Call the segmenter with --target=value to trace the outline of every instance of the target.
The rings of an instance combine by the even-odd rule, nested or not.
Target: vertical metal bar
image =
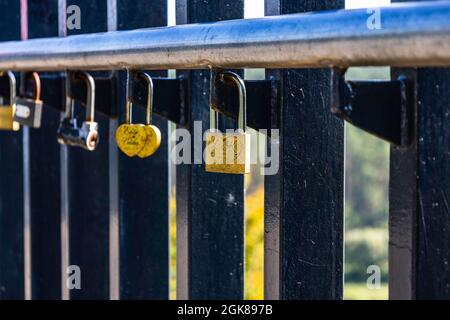
[[[109,155],[110,121],[107,116],[96,112],[95,119],[99,125],[100,142],[96,151],[90,152],[77,148],[68,148],[68,191],[69,235],[69,263],[81,267],[81,289],[74,289],[70,291],[70,299],[110,299],[109,235],[110,225],[110,160]],[[75,34],[101,32],[107,30],[107,1],[67,0],[67,6],[76,5],[80,8],[81,22],[79,26],[67,23],[67,31],[69,35]],[[86,110],[77,104],[75,112],[80,119],[84,119]],[[68,14],[68,22],[72,22],[71,18],[76,11]]]
[[[419,68],[417,72],[417,96],[418,100],[417,121],[417,177],[417,209],[416,264],[416,299],[450,299],[450,270],[448,266],[450,259],[450,208],[449,204],[450,190],[450,139],[450,99],[448,93],[450,89],[450,69],[446,68],[429,69]]]
[[[118,26],[117,7],[117,0],[107,0],[107,19],[108,23],[107,30],[110,31],[116,31]]]
[[[415,298],[416,284],[416,267],[417,245],[416,233],[418,220],[417,211],[419,207],[419,202],[417,186],[418,168],[417,132],[415,134],[412,145],[406,148],[391,146],[390,151],[389,207],[389,299],[396,300],[410,300]],[[395,78],[401,74],[406,75],[411,79],[416,79],[416,69],[404,69],[392,68],[390,77]],[[415,121],[417,121],[417,110],[415,110]]]
[[[417,241],[416,237],[418,201],[417,184],[418,166],[417,159],[418,155],[417,142],[417,130],[415,130],[412,146],[405,148],[391,146],[390,151],[389,207],[389,299],[398,300],[410,300],[415,298],[416,292],[416,265]],[[412,79],[416,79],[416,69],[391,68],[391,79],[397,78],[400,74],[405,75]],[[405,0],[394,0],[391,2],[405,2]],[[414,114],[417,121],[417,105]],[[414,127],[417,128],[417,122]]]
[[[242,299],[244,292],[243,280],[244,276],[244,180],[243,176],[217,174],[205,172],[202,162],[202,153],[204,145],[202,141],[204,131],[209,128],[209,70],[193,71],[187,74],[190,78],[190,107],[187,127],[192,136],[191,149],[193,164],[183,164],[177,166],[176,186],[177,198],[177,299]],[[177,22],[195,23],[242,18],[244,14],[244,4],[242,0],[235,1],[187,0],[177,1]],[[223,121],[223,125],[229,126],[231,121]]]
[[[69,264],[69,252],[70,248],[69,243],[69,205],[68,200],[69,194],[68,171],[68,147],[61,144],[60,149],[60,190],[61,222],[60,226],[61,238],[61,296],[62,300],[69,300],[70,296],[66,281],[67,277],[67,272]],[[58,36],[62,37],[67,35],[66,20],[66,9],[67,5],[66,0],[58,0]],[[65,112],[61,112],[60,117],[62,120],[65,116]]]
[[[29,145],[29,128],[24,128],[23,135],[23,195],[24,205],[23,209],[24,217],[24,277],[24,284],[25,300],[31,300],[32,298],[32,253],[31,226],[31,212],[30,193],[31,189],[30,182],[30,170],[29,166],[30,162],[30,156],[28,147]]]
[[[30,236],[26,241],[30,251],[29,271],[26,271],[32,282],[27,285],[31,290],[29,298],[36,299],[61,299],[61,244],[60,221],[60,155],[59,146],[55,138],[55,134],[59,121],[59,112],[45,106],[42,117],[42,125],[39,130],[29,129],[24,134],[24,167],[25,179],[24,183],[25,203],[25,215],[30,227]],[[28,26],[27,35],[31,38],[58,36],[58,0],[50,0],[44,4],[38,0],[28,0],[28,9],[27,14]],[[63,101],[46,101],[47,105],[57,106]],[[46,88],[46,90],[62,90],[58,88]]]
[[[121,299],[168,299],[169,295],[169,193],[168,122],[154,114],[152,123],[160,129],[162,136],[161,145],[158,151],[149,158],[144,159],[136,158],[130,158],[121,153],[119,157],[120,241],[120,295]],[[150,2],[145,2],[137,0],[118,0],[117,7],[119,31],[138,28],[163,26],[167,25],[167,0],[154,0]],[[119,119],[123,124],[125,117],[125,74],[121,71],[119,85]],[[133,121],[140,123],[145,123],[145,110],[136,107],[133,111]],[[150,72],[151,76],[167,76],[167,71]]]
[[[29,142],[29,137],[30,133],[28,127],[23,127],[22,131],[23,167],[23,192],[24,236],[24,292],[26,300],[31,300],[31,266],[31,224],[30,181],[30,165]],[[21,40],[28,40],[28,0],[20,0],[21,12]]]
[[[344,129],[343,122],[334,118],[329,111],[331,72],[326,69],[303,69],[299,70],[271,70],[266,74],[281,79],[281,109],[272,111],[272,127],[280,129],[279,154],[279,172],[275,175],[266,175],[265,181],[265,299],[342,299],[343,281],[343,231]],[[300,12],[344,8],[344,0],[317,1],[271,0],[266,2],[266,14],[286,14]]]
[[[0,299],[24,299],[24,244],[23,179],[23,142],[22,131],[16,132],[0,131],[0,138],[0,249]],[[5,0],[0,0],[0,10],[3,14],[0,20],[0,41],[15,40],[20,40],[21,36],[21,3],[18,1],[13,2]]]
[[[419,205],[418,192],[417,188],[418,166],[417,131],[417,105],[414,114],[415,114],[415,131],[412,146],[405,148],[391,146],[390,151],[389,207],[389,299],[396,300],[410,300],[416,298],[416,269],[417,241],[416,237],[418,218],[417,210]],[[412,79],[416,79],[416,69],[411,69],[391,68],[391,78],[396,78],[401,74],[405,75]],[[395,0],[391,2],[406,2],[403,0]]]
[[[403,73],[417,80],[416,90],[417,104],[415,112],[416,116],[416,130],[413,145],[408,148],[391,147],[390,190],[390,208],[389,229],[390,235],[389,258],[389,290],[391,299],[450,299],[450,272],[448,266],[450,259],[450,238],[448,230],[450,229],[450,208],[449,204],[450,188],[450,141],[449,137],[450,123],[450,100],[448,94],[450,87],[450,68],[420,68],[406,70],[392,69],[392,77]]]
[[[119,193],[118,170],[118,155],[115,140],[110,139],[109,144],[109,169],[110,185],[109,189],[110,205],[110,217],[109,240],[109,253],[110,259],[109,263],[110,281],[110,300],[119,300],[120,296],[120,235],[119,212]],[[109,136],[114,138],[118,122],[116,118],[110,119]]]
[[[120,268],[119,264],[120,260],[119,229],[119,193],[118,170],[118,153],[115,141],[114,139],[108,139],[109,147],[109,193],[110,207],[109,240],[109,261],[110,283],[110,300],[119,300],[120,296]],[[116,31],[118,22],[117,11],[117,0],[107,0],[107,17],[108,31]],[[118,125],[118,118],[111,118],[109,121],[109,137],[115,137],[115,132]]]

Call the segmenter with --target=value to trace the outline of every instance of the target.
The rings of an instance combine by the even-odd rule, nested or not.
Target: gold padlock
[[[210,100],[210,129],[206,134],[205,169],[208,172],[235,174],[246,174],[250,173],[250,136],[246,131],[246,91],[245,84],[240,76],[233,72],[227,71],[223,71],[216,75],[221,77],[221,81],[232,81],[239,87],[239,104],[238,131],[231,133],[222,133],[217,130],[218,116],[217,112],[212,107],[211,98]]]
[[[147,83],[147,87],[148,93],[147,92],[146,115],[146,122],[145,126],[147,138],[144,148],[137,154],[138,157],[143,158],[149,157],[155,153],[159,149],[161,142],[161,133],[158,127],[151,124],[153,107],[153,94],[154,90],[153,83],[152,79],[150,75],[144,72],[137,72],[136,76],[141,78]]]
[[[127,72],[126,115],[126,122],[117,128],[116,135],[116,141],[118,146],[127,156],[132,157],[137,156],[141,158],[145,158],[150,156],[157,151],[161,142],[161,134],[159,129],[155,126],[151,125],[151,118],[153,98],[153,83],[151,77],[147,74],[143,72]],[[135,78],[142,78],[147,82],[148,88],[148,93],[146,113],[146,124],[132,124],[132,94],[133,82]]]
[[[1,97],[0,104],[0,130],[18,131],[20,128],[20,124],[14,120],[14,115],[16,107],[16,79],[14,75],[10,70],[6,72],[0,72],[0,78],[8,77],[9,81],[9,88],[10,90],[8,99],[8,103],[5,103],[5,97]]]

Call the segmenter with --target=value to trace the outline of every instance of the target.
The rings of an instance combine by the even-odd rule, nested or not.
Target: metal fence
[[[450,65],[450,1],[423,1],[382,8],[380,28],[367,28],[369,13],[365,10],[343,11],[344,0],[299,1],[265,0],[266,16],[284,15],[276,18],[243,20],[244,0],[176,0],[177,24],[186,26],[153,28],[167,25],[167,0],[107,0],[34,0],[0,1],[0,70],[12,70],[24,82],[23,70],[41,72],[43,111],[41,129],[23,128],[17,132],[0,131],[0,299],[169,299],[169,201],[172,184],[176,186],[177,268],[177,299],[242,299],[244,295],[244,176],[208,173],[201,163],[172,166],[169,157],[168,120],[193,133],[196,120],[209,127],[211,97],[220,116],[220,125],[232,127],[239,111],[236,92],[224,83],[209,82],[219,69],[266,68],[266,80],[244,82],[247,89],[247,126],[257,129],[279,129],[280,168],[277,174],[264,176],[265,227],[264,286],[266,299],[341,299],[343,294],[344,146],[344,119],[391,143],[389,235],[389,290],[391,299],[450,298],[450,221],[449,217],[450,171],[450,72],[445,67]],[[162,131],[162,144],[157,154],[145,160],[126,157],[117,148],[113,133],[125,119],[126,69],[150,70],[154,83],[154,122]],[[66,70],[88,70],[96,81],[96,114],[101,142],[94,152],[59,145],[55,137],[66,105]],[[392,80],[381,82],[346,82],[345,67],[370,65],[392,65]],[[69,290],[66,285],[68,266],[78,265],[82,273],[81,290]],[[137,86],[134,117],[145,117],[143,90]],[[78,7],[82,13],[81,29],[70,27],[68,17]],[[71,88],[70,95],[79,100],[87,99],[83,85]],[[10,83],[0,81],[0,92],[3,96]],[[84,115],[84,107],[76,103],[75,114]],[[168,69],[177,69],[177,77],[168,79]]]

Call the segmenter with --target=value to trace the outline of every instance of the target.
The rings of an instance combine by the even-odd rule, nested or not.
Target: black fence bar
[[[69,225],[69,264],[78,266],[81,271],[81,289],[70,290],[70,299],[109,299],[110,295],[109,258],[110,173],[110,163],[109,140],[114,138],[110,133],[110,118],[96,111],[95,118],[99,125],[100,142],[95,152],[90,152],[77,148],[68,147],[68,199]],[[92,1],[88,0],[68,0],[66,6],[77,5],[81,10],[81,22],[80,29],[76,29],[76,25],[67,25],[67,35],[86,33],[90,33],[106,31],[108,26],[107,15],[107,0]],[[77,103],[75,110],[76,115],[83,119],[86,111],[81,105]],[[96,91],[96,95],[106,97],[108,93]]]
[[[331,74],[330,70],[323,70],[301,69],[303,70],[268,71],[266,75],[280,78],[282,85],[281,110],[273,110],[272,115],[272,128],[280,128],[280,166],[278,174],[265,176],[265,298],[270,299],[342,299],[343,283],[343,194],[344,126],[342,121],[335,119],[329,111]],[[344,1],[287,1],[271,0],[266,2],[266,15],[288,14],[298,12],[344,8]]]
[[[120,299],[169,299],[169,194],[168,121],[157,115],[153,115],[153,124],[160,129],[162,136],[161,145],[158,151],[148,159],[130,158],[121,153],[119,157],[120,241]],[[117,4],[118,24],[118,30],[125,30],[138,28],[163,26],[167,25],[167,0],[155,0],[148,2],[137,0],[118,0]],[[122,124],[125,118],[125,73],[121,72],[120,88],[119,119]],[[135,105],[133,112],[133,119],[140,124],[145,122],[145,109]],[[153,76],[167,76],[167,70],[158,72],[149,72]],[[141,100],[146,101],[147,90],[143,90]]]
[[[416,274],[416,254],[417,250],[416,239],[418,199],[417,188],[418,151],[417,146],[417,103],[414,107],[413,133],[411,146],[407,147],[403,147],[391,146],[390,151],[389,207],[389,298],[397,300],[410,300],[415,298]],[[407,69],[393,68],[391,71],[391,78],[394,78],[401,74],[406,75],[411,79],[416,79],[416,69]],[[392,2],[405,2],[401,0],[396,0]]]
[[[389,227],[390,235],[389,258],[389,290],[391,299],[450,299],[450,272],[447,264],[450,259],[450,226],[449,211],[450,181],[448,177],[450,173],[450,142],[449,138],[450,118],[450,100],[448,94],[450,87],[450,69],[438,68],[420,68],[418,69],[403,70],[393,69],[392,76],[404,73],[417,81],[416,130],[412,146],[408,148],[391,147],[390,188],[390,210]]]
[[[60,198],[60,158],[59,145],[54,137],[59,124],[60,114],[56,109],[50,108],[46,105],[43,110],[41,129],[26,129],[23,133],[28,135],[28,141],[24,148],[28,148],[29,161],[25,166],[24,170],[28,170],[28,201],[26,205],[29,211],[31,236],[30,240],[31,256],[31,299],[61,299],[61,267]],[[28,38],[54,37],[58,35],[58,0],[52,0],[44,2],[37,0],[28,0]],[[47,104],[60,106],[63,102],[60,94],[54,94],[59,99],[47,100]],[[59,92],[64,88],[61,86],[44,88],[45,90]],[[42,73],[40,77],[46,77]]]
[[[417,225],[416,248],[415,252],[416,258],[416,299],[450,299],[450,271],[448,264],[450,257],[450,208],[449,204],[450,188],[450,141],[449,137],[450,129],[450,98],[448,94],[450,90],[450,69],[417,69],[418,102],[417,119],[417,177]]]
[[[418,165],[417,160],[417,106],[415,103],[414,108],[413,132],[411,145],[406,147],[391,146],[390,151],[389,207],[389,298],[396,300],[409,300],[415,298],[416,272],[416,249],[417,251],[416,238],[418,201],[417,186],[417,169]],[[407,75],[409,79],[415,79],[416,75],[416,69],[391,69],[391,79],[400,75]]]
[[[203,163],[195,163],[191,165],[183,164],[177,166],[176,186],[177,198],[177,299],[243,299],[244,257],[244,182],[243,176],[217,174],[205,172]],[[177,0],[177,24],[194,23],[242,18],[244,11],[244,4],[242,0],[235,1],[191,0]],[[187,72],[190,79],[190,108],[187,127],[193,136],[194,132],[194,121],[201,121],[203,128],[196,133],[201,134],[209,127],[209,82],[210,72],[206,70]],[[191,151],[192,159],[200,147],[192,144]],[[222,125],[236,125],[222,119]]]
[[[23,162],[22,131],[16,132],[0,131],[0,299],[24,299],[25,295],[24,288],[24,239],[23,180]],[[0,0],[0,11],[4,13],[0,21],[0,41],[21,40],[21,5],[20,1],[11,2],[7,0]]]

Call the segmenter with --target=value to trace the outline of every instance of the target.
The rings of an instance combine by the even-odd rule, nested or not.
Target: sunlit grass
[[[264,194],[264,189],[261,184],[255,191],[247,195],[246,202],[246,240],[245,273],[245,299],[258,300],[263,299],[264,295],[263,289],[264,279]]]
[[[346,300],[388,300],[388,285],[384,282],[379,289],[369,289],[365,283],[345,283],[344,298]]]

